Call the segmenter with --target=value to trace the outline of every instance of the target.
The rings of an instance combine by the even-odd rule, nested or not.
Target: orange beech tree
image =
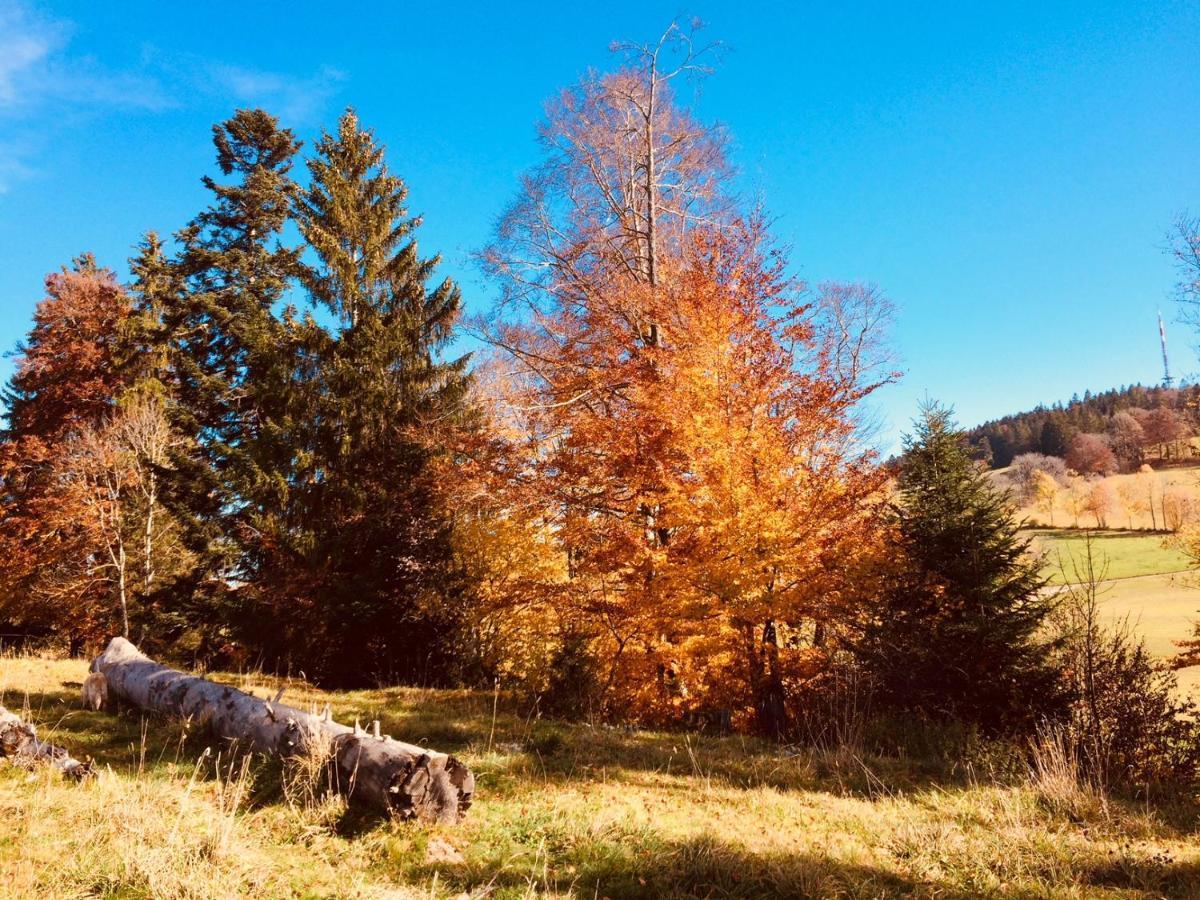
[[[819,670],[848,555],[873,532],[881,479],[856,429],[859,403],[892,376],[878,337],[889,315],[886,300],[869,287],[828,285],[813,294],[787,276],[784,255],[772,248],[760,217],[742,218],[722,188],[729,174],[720,131],[700,124],[671,100],[671,80],[701,67],[692,34],[672,26],[656,45],[622,48],[627,64],[616,74],[590,76],[551,104],[540,134],[549,158],[529,178],[482,260],[506,287],[500,314],[487,326],[487,337],[515,366],[498,399],[523,425],[505,468],[508,510],[523,510],[540,534],[551,534],[565,561],[566,577],[543,585],[565,646],[584,647],[597,680],[595,700],[605,709],[660,722],[719,707],[743,724],[778,734],[786,731],[788,689]]]

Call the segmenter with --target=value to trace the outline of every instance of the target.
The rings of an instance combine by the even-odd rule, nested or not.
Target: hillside
[[[0,661],[4,703],[19,708],[24,702],[47,736],[96,757],[102,772],[91,786],[65,784],[44,771],[0,770],[0,806],[7,825],[0,847],[0,874],[11,897],[260,897],[834,897],[967,896],[1186,897],[1200,893],[1200,851],[1191,814],[1102,800],[1049,771],[1033,778],[1009,755],[977,748],[967,765],[949,766],[932,746],[919,755],[881,755],[871,735],[860,734],[838,751],[781,747],[752,740],[592,727],[544,720],[484,693],[396,689],[324,694],[292,682],[289,697],[331,702],[337,717],[380,717],[388,730],[461,754],[479,776],[479,799],[463,825],[450,829],[365,821],[346,814],[338,801],[313,798],[300,779],[280,783],[279,774],[215,748],[207,757],[202,736],[127,712],[118,716],[80,711],[76,691],[87,670],[82,662],[9,657]],[[274,680],[229,675],[230,681],[273,694]]]
[[[967,431],[968,440],[993,467],[1002,468],[1009,465],[1016,456],[1031,452],[1061,457],[1065,455],[1075,434],[1103,434],[1109,429],[1113,416],[1123,411],[1167,408],[1173,410],[1190,434],[1196,434],[1196,412],[1200,396],[1200,385],[1186,385],[1178,388],[1148,387],[1140,384],[1093,393],[1089,391],[1049,406],[1040,405],[1029,411],[1014,413],[982,424]]]

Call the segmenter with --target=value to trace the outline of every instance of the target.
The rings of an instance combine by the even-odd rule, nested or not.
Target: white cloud
[[[37,175],[32,161],[39,158],[40,149],[64,131],[94,117],[120,111],[153,113],[182,106],[201,106],[223,118],[236,106],[261,106],[279,116],[285,126],[308,126],[316,123],[347,77],[343,72],[325,65],[306,75],[291,75],[214,60],[197,54],[144,45],[137,60],[116,68],[110,60],[78,52],[73,42],[74,23],[45,15],[25,0],[0,0],[0,196],[18,182]]]
[[[31,176],[34,171],[23,161],[30,154],[15,142],[0,142],[0,195],[5,194],[13,183]]]
[[[16,105],[22,100],[28,87],[27,79],[62,39],[61,30],[49,23],[37,20],[22,7],[14,3],[0,3],[0,107]]]
[[[324,109],[329,99],[337,93],[346,78],[345,73],[325,65],[309,76],[295,77],[274,72],[252,69],[234,65],[216,65],[210,67],[209,73],[218,89],[232,96],[238,102],[259,105],[279,115],[284,125],[308,124]]]
[[[73,109],[95,107],[157,110],[172,105],[160,81],[151,73],[136,71],[113,71],[91,56],[71,56],[68,51],[73,26],[68,22],[44,18],[16,0],[0,0],[0,111],[12,114],[43,110],[47,105]]]

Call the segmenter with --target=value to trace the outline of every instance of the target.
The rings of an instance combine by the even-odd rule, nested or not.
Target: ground
[[[0,659],[0,685],[9,708],[26,707],[45,735],[97,760],[100,772],[93,784],[66,784],[47,771],[0,770],[0,880],[11,897],[611,897],[1200,897],[1200,846],[1196,808],[1179,797],[1127,804],[1102,800],[1053,773],[1032,777],[1008,755],[980,749],[966,762],[947,767],[933,750],[918,756],[876,756],[866,735],[839,751],[794,750],[744,739],[588,727],[544,720],[503,697],[471,692],[400,689],[324,694],[290,682],[284,699],[302,705],[329,700],[338,719],[381,719],[386,732],[462,756],[478,775],[478,801],[458,827],[428,827],[363,819],[304,788],[306,783],[255,761],[249,765],[176,724],[144,719],[134,711],[85,713],[77,700],[86,662],[23,658]],[[252,676],[216,676],[271,696],[280,682]]]

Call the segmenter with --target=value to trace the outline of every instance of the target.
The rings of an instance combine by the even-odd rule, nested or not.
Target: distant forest
[[[1178,387],[1144,386],[1139,384],[1095,393],[1087,390],[1081,398],[1077,393],[1066,405],[1060,402],[1048,407],[1041,405],[1030,411],[1013,414],[985,423],[966,432],[975,457],[994,468],[1006,468],[1020,455],[1030,453],[1066,458],[1081,435],[1101,435],[1110,443],[1120,443],[1126,428],[1136,433],[1139,457],[1164,463],[1193,456],[1196,450],[1186,439],[1198,432],[1197,410],[1200,406],[1200,384],[1189,384]]]

